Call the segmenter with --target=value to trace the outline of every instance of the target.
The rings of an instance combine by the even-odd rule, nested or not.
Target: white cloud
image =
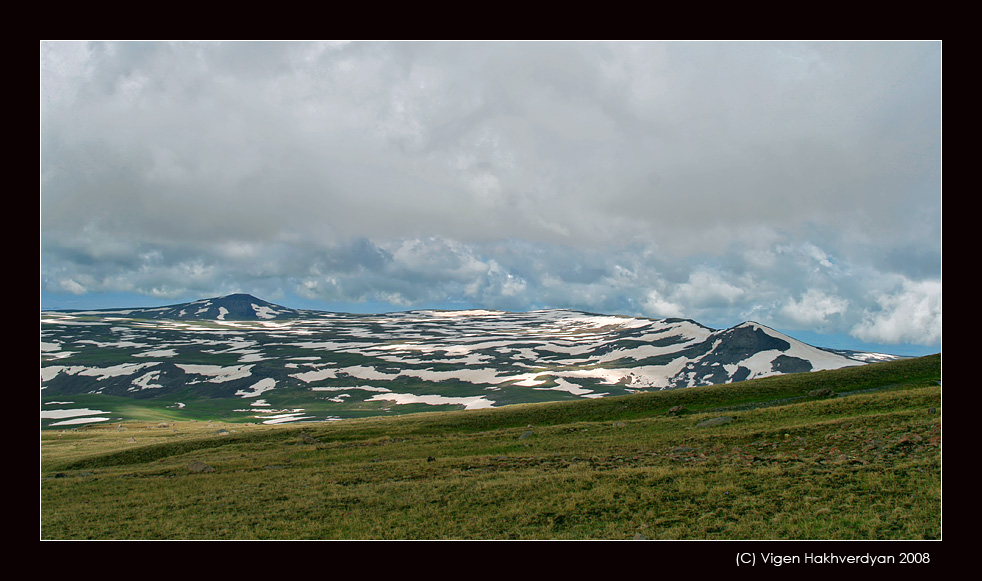
[[[742,288],[727,281],[722,273],[703,268],[699,268],[691,273],[687,282],[679,286],[674,295],[678,297],[679,301],[683,300],[688,304],[699,307],[723,304],[732,304],[742,297],[746,291]]]
[[[821,329],[828,321],[831,316],[844,314],[847,310],[849,305],[847,300],[823,292],[815,289],[809,289],[798,300],[791,298],[780,312],[795,324],[807,328]]]
[[[72,294],[79,295],[86,293],[87,289],[81,284],[75,280],[69,278],[59,281],[59,288],[64,291]]]
[[[685,315],[681,305],[674,303],[667,299],[657,290],[649,290],[645,296],[642,305],[645,314],[650,317],[659,318],[684,317]]]
[[[802,245],[801,251],[804,255],[813,260],[819,265],[826,268],[830,268],[834,266],[830,256],[814,244],[809,242]]]
[[[867,310],[863,320],[853,328],[853,334],[863,340],[887,343],[911,343],[921,345],[932,345],[941,343],[941,318],[942,302],[941,281],[905,281],[893,293],[881,293],[876,298],[878,308]]]

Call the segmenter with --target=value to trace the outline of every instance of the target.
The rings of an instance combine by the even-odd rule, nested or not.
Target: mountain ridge
[[[138,307],[95,309],[62,309],[42,311],[80,314],[125,314],[132,317],[158,319],[199,320],[279,320],[298,317],[311,313],[339,314],[352,315],[352,313],[311,309],[297,309],[276,304],[246,293],[233,293],[228,295],[157,307]],[[621,317],[627,319],[642,319],[662,321],[667,323],[684,322],[712,330],[716,330],[693,319],[674,317],[660,319],[617,314],[613,315],[570,308],[550,308],[527,311],[511,311],[495,309],[416,309],[378,313],[374,315],[387,315],[441,313],[450,316],[480,316],[485,315],[565,312],[597,317]],[[736,329],[751,325],[765,328],[775,334],[787,335],[759,322],[748,320],[732,326],[725,330]],[[246,309],[244,305],[252,306],[252,310]],[[195,306],[194,313],[189,311]]]
[[[209,409],[225,415],[284,421],[326,419],[430,410],[493,407],[516,403],[602,397],[655,390],[730,383],[771,375],[833,369],[900,357],[830,350],[809,345],[752,320],[719,331],[688,319],[655,319],[560,309],[514,312],[479,309],[455,310],[418,310],[368,315],[292,309],[239,293],[173,305],[151,308],[42,312],[42,400],[82,400],[95,394],[138,400],[148,405],[171,405],[180,410]]]

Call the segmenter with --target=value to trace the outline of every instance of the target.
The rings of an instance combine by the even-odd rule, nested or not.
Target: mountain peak
[[[204,299],[185,304],[168,307],[166,311],[154,316],[158,318],[197,319],[222,320],[266,320],[290,318],[294,318],[299,315],[298,311],[269,302],[246,293],[236,293],[209,299]]]
[[[79,311],[94,315],[123,316],[140,319],[205,320],[232,321],[252,321],[293,319],[302,316],[302,311],[281,306],[245,293],[236,293],[217,297],[197,300],[190,302],[158,307],[109,309],[101,310]]]
[[[231,293],[233,294],[224,295],[219,297],[215,297],[215,299],[240,299],[261,300],[254,296],[246,293]]]

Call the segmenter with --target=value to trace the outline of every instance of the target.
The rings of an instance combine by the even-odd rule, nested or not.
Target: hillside
[[[273,426],[195,422],[130,422],[42,432],[41,531],[42,539],[941,539],[941,434],[940,359],[939,355],[812,373],[776,376],[739,383],[565,402],[516,405],[502,408]]]
[[[718,331],[686,319],[652,319],[557,310],[516,313],[497,311],[414,311],[373,315],[358,315],[289,309],[246,295],[232,295],[161,308],[43,312],[41,324],[42,425],[53,427],[130,419],[212,419],[273,422],[326,420],[427,411],[492,408],[519,403],[579,400],[740,381],[774,375],[857,366],[891,357],[877,354],[833,351],[810,346],[753,321]]]
[[[237,321],[263,321],[293,319],[303,315],[303,311],[280,306],[247,294],[239,293],[208,299],[160,307],[107,309],[97,310],[71,310],[57,311],[62,313],[82,316],[86,315],[116,318],[122,317],[142,319]]]

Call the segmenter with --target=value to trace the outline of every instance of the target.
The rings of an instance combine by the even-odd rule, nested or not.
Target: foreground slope
[[[815,373],[777,376],[725,386],[698,387],[589,400],[511,406],[506,408],[359,419],[319,424],[267,426],[185,422],[124,423],[42,433],[41,532],[45,539],[907,539],[940,539],[940,525],[940,355]]]
[[[647,391],[727,383],[768,376],[862,365],[885,356],[836,352],[810,346],[752,321],[719,331],[686,319],[652,319],[557,310],[518,313],[482,310],[456,311],[415,311],[374,315],[357,315],[286,309],[247,295],[232,295],[162,308],[42,313],[42,352],[41,379],[44,425],[63,426],[131,418],[220,418],[236,421],[277,422],[332,419],[429,410],[478,409],[521,403],[597,398]]]

